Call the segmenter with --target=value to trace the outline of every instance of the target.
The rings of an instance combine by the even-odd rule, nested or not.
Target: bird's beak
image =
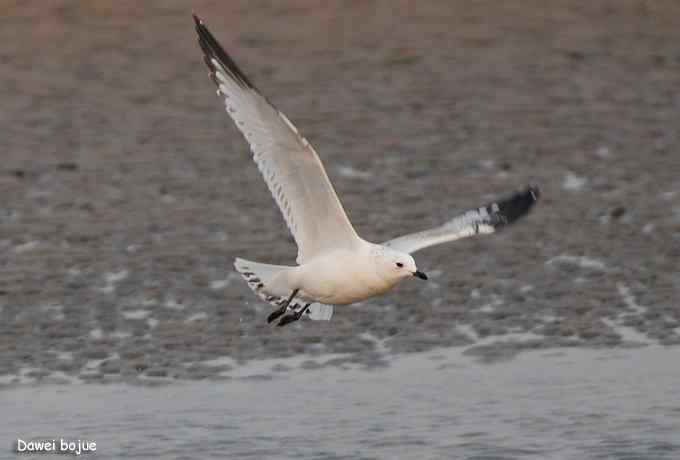
[[[421,279],[426,280],[428,279],[427,275],[425,273],[418,270],[413,273],[413,276],[415,276]]]

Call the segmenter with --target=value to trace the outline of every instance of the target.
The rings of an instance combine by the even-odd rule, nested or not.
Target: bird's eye
[[[398,262],[396,264],[397,267],[402,268],[403,268],[404,265],[402,264],[404,263]]]

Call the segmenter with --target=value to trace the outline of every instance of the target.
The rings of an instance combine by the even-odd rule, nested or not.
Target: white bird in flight
[[[283,113],[276,109],[247,78],[198,17],[194,15],[197,34],[211,78],[218,87],[217,94],[223,98],[227,111],[249,144],[256,164],[281,211],[298,247],[297,266],[284,266],[259,263],[237,258],[234,265],[253,291],[263,300],[277,307],[268,317],[269,324],[282,316],[279,327],[297,320],[305,314],[312,319],[329,320],[333,312],[333,306],[352,304],[386,292],[402,280],[414,276],[427,281],[427,275],[418,269],[411,253],[430,246],[480,234],[489,234],[527,214],[540,195],[538,188],[531,186],[502,200],[466,212],[435,228],[399,237],[380,244],[368,242],[357,235],[346,214],[315,150]]]

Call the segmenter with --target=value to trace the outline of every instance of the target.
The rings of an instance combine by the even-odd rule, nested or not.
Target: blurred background
[[[149,1],[87,2],[53,0],[49,2],[3,1],[0,29],[0,381],[13,425],[0,426],[7,439],[53,434],[55,425],[99,440],[101,458],[125,451],[132,457],[186,458],[189,452],[232,453],[237,458],[364,458],[448,458],[456,447],[457,458],[611,458],[677,458],[680,403],[671,397],[679,382],[675,345],[680,344],[680,44],[680,3],[672,0],[525,1]],[[297,250],[240,134],[232,125],[208,77],[195,36],[191,12],[198,14],[248,75],[315,146],[358,233],[374,243],[441,223],[458,213],[531,184],[541,186],[542,199],[530,216],[501,233],[428,249],[415,256],[431,282],[404,283],[385,297],[338,309],[330,323],[303,321],[282,329],[265,324],[270,307],[258,300],[231,267],[236,256],[269,263],[292,264]],[[172,385],[163,390],[96,385],[71,393],[38,383],[150,383],[207,380],[199,391]],[[448,356],[453,352],[491,366],[469,367]],[[174,446],[168,452],[146,444],[152,438]]]
[[[351,352],[356,360],[370,360],[375,341],[356,338],[366,331],[397,353],[424,350],[437,346],[474,344],[477,339],[517,333],[536,335],[521,347],[540,348],[562,345],[619,346],[632,333],[639,342],[680,343],[680,191],[678,137],[680,98],[680,4],[672,1],[641,1],[395,2],[367,1],[299,1],[159,2],[6,2],[1,22],[0,136],[0,380],[44,379],[56,371],[90,380],[134,380],[141,372],[160,377],[203,378],[213,371],[189,372],[181,364],[228,355],[237,360],[290,355],[306,351]],[[243,69],[316,147],[359,235],[374,242],[437,224],[460,212],[534,182],[542,188],[544,198],[528,218],[499,235],[462,241],[417,253],[418,265],[431,275],[432,283],[404,283],[387,296],[337,311],[331,323],[304,323],[274,331],[264,322],[270,307],[258,301],[231,267],[234,256],[287,265],[295,260],[295,245],[249,154],[248,147],[225,113],[206,72],[190,15],[199,14]]]

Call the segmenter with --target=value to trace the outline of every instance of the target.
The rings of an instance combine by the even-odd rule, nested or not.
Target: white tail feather
[[[274,306],[279,307],[282,303],[286,301],[286,297],[267,294],[264,290],[273,277],[282,270],[289,268],[285,266],[260,263],[238,258],[234,262],[235,269],[240,273],[254,293],[264,301]],[[312,303],[304,316],[312,320],[317,320],[326,321],[330,320],[333,314],[333,306],[317,303]],[[303,308],[305,304],[297,300],[292,302],[288,308],[298,310]]]

